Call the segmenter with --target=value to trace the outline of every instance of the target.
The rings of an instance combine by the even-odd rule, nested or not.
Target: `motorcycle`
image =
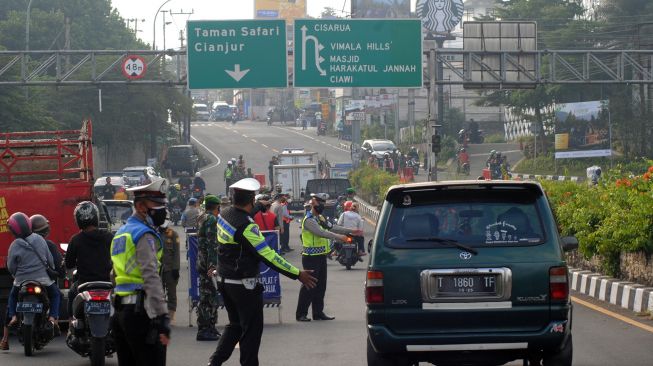
[[[113,340],[110,335],[110,317],[112,312],[111,297],[113,286],[110,282],[98,282],[82,283],[78,288],[79,293],[73,301],[73,316],[66,341],[67,346],[83,357],[89,357],[92,366],[105,366],[105,357],[109,356],[115,352]]]
[[[232,113],[230,120],[231,120],[231,124],[234,125],[235,125],[238,119],[237,115],[234,113],[233,115]]]
[[[48,321],[49,305],[49,301],[46,287],[36,281],[27,280],[21,283],[18,295],[18,300],[16,310],[20,326],[19,331],[19,341],[24,347],[24,354],[27,356],[33,356],[35,350],[40,350],[55,337],[55,331],[54,324]]]
[[[417,158],[413,157],[413,158],[408,159],[406,163],[406,166],[413,169],[413,174],[416,175],[418,174],[420,165],[419,160],[418,162]]]
[[[457,168],[457,174],[461,174],[462,173],[466,175],[470,175],[470,165],[468,161],[462,162],[459,160],[458,159]]]
[[[199,187],[194,187],[191,194],[193,198],[195,198],[199,201],[201,201],[203,197],[203,190]]]
[[[271,126],[272,124],[272,119],[269,115],[266,120],[268,126]]]
[[[170,213],[171,219],[171,220],[175,226],[178,225],[179,221],[181,220],[182,210],[180,206],[176,203],[171,203],[168,208]]]
[[[326,135],[326,123],[322,122],[320,122],[318,126],[317,133],[318,136],[322,135],[322,136]]]
[[[186,204],[191,196],[190,188],[184,187],[183,186],[179,193],[179,205],[181,206],[182,212],[185,208]]]
[[[356,244],[351,236],[347,236],[346,242],[336,242],[334,246],[337,252],[336,260],[348,270],[360,260]]]

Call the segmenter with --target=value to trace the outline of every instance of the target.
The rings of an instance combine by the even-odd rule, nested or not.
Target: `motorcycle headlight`
[[[34,293],[36,294],[40,294],[42,290],[41,289],[40,287],[34,287]]]

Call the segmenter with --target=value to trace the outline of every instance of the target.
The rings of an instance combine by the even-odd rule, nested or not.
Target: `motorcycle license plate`
[[[356,244],[343,244],[342,247],[344,249],[351,249],[356,248]]]
[[[101,315],[110,314],[111,306],[110,302],[88,302],[86,303],[85,304],[85,312],[86,314],[90,314]]]
[[[17,305],[16,310],[17,312],[26,313],[42,313],[43,311],[43,303],[18,302]]]

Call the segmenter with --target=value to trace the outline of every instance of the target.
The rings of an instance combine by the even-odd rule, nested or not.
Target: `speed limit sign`
[[[143,78],[145,76],[147,68],[147,64],[144,58],[140,56],[132,55],[128,55],[125,59],[122,64],[122,72],[124,76],[131,80]]]

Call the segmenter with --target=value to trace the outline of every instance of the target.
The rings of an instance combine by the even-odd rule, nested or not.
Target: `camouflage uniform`
[[[217,219],[211,212],[205,212],[200,217],[198,221],[198,248],[197,269],[199,277],[199,284],[200,300],[197,309],[197,318],[198,332],[207,331],[213,331],[217,322],[218,312],[218,303],[217,290],[214,285],[212,279],[207,275],[208,269],[212,266],[217,268]]]

